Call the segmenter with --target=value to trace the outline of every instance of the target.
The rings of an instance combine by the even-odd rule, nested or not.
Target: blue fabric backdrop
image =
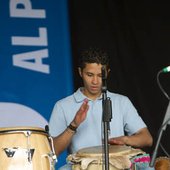
[[[1,20],[0,37],[0,103],[13,103],[21,105],[33,110],[43,116],[48,122],[51,112],[56,101],[72,93],[73,89],[71,55],[69,32],[68,12],[67,7],[67,0],[55,0],[51,1],[39,0],[12,0],[8,1],[0,0],[0,20]],[[65,163],[66,152],[64,152],[62,156],[58,158],[57,168],[58,167]],[[15,113],[10,108],[7,108],[11,114]],[[20,107],[16,107],[17,111],[21,113]],[[1,107],[6,107],[6,105],[1,105]],[[1,117],[4,113],[0,113]]]

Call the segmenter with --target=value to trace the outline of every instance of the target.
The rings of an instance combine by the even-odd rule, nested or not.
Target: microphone
[[[170,72],[170,66],[168,66],[164,68],[163,67],[162,72],[166,73],[169,72]]]

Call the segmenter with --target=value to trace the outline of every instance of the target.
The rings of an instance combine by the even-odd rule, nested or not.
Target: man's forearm
[[[53,137],[53,141],[54,145],[55,153],[57,156],[67,148],[70,143],[72,138],[75,133],[75,132],[68,128],[63,132],[63,133],[56,137]]]

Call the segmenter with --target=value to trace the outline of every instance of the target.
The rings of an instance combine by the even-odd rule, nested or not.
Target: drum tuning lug
[[[54,153],[50,153],[47,155],[57,162],[57,157]]]
[[[57,156],[55,155],[52,156],[53,160],[55,160],[57,163]]]

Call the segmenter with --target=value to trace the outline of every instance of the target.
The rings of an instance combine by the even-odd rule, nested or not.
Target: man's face
[[[83,80],[84,85],[84,89],[83,93],[88,97],[91,99],[95,99],[101,95],[102,78],[102,75],[101,70],[102,66],[101,64],[93,63],[86,63],[85,68],[81,70],[79,67],[79,73]]]

